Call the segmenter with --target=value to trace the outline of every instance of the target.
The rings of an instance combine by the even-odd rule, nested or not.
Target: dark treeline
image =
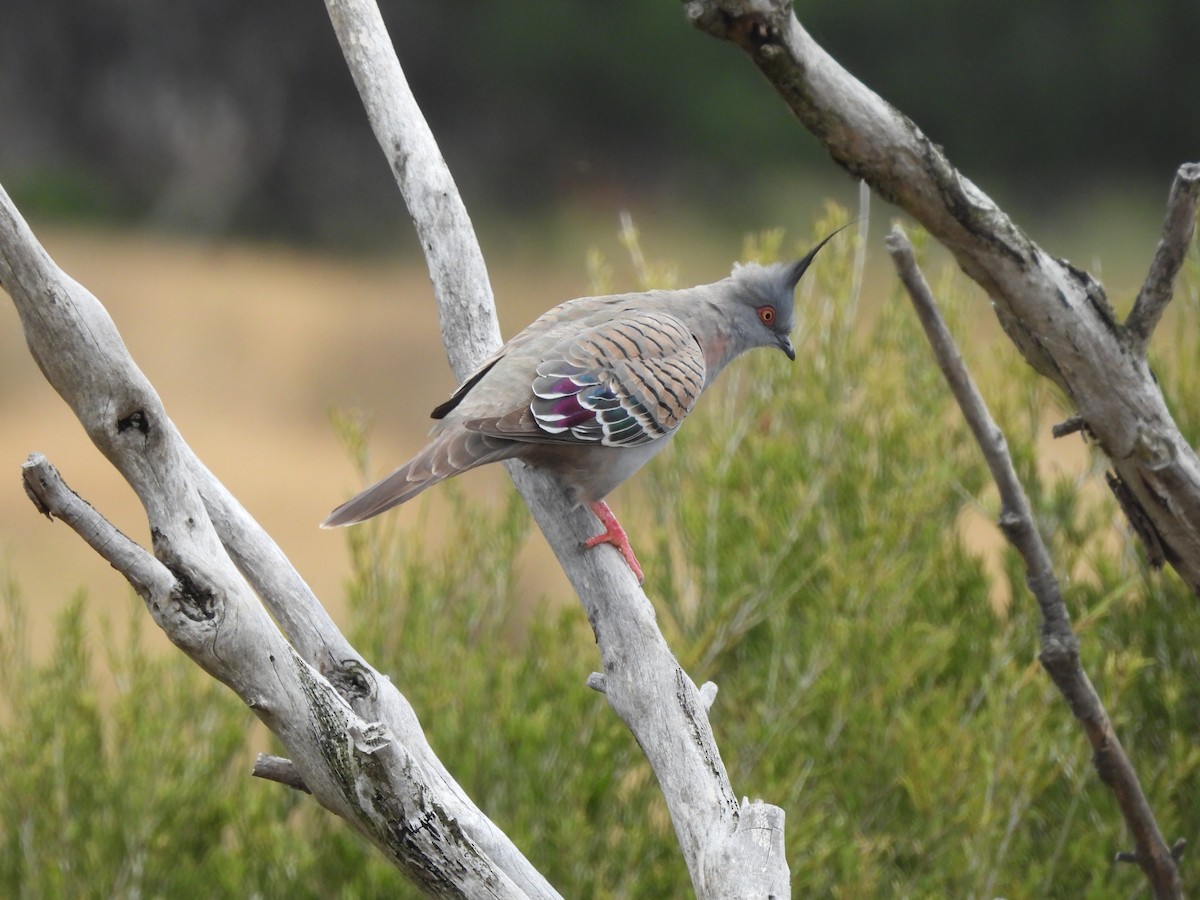
[[[0,12],[0,177],[30,212],[114,215],[189,228],[353,239],[404,213],[367,127],[321,4],[278,0],[143,0],[45,0],[4,4]],[[471,205],[533,213],[565,197],[662,195],[718,207],[769,172],[824,167],[813,144],[738,53],[691,30],[675,0],[528,0],[522,3],[384,0],[385,15],[407,73]],[[1178,163],[1200,156],[1200,118],[1193,109],[1200,91],[1200,5],[1191,0],[1131,4],[1113,2],[952,4],[934,1],[820,0],[799,6],[803,23],[846,66],[913,117],[972,177],[1013,194],[1041,198],[1104,179],[1167,181]]]

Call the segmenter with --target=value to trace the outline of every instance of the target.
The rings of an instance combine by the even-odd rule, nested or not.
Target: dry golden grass
[[[277,541],[336,617],[342,615],[342,585],[349,572],[342,533],[316,527],[325,513],[360,485],[330,422],[330,411],[360,409],[369,421],[374,474],[384,474],[419,447],[429,424],[428,413],[455,385],[442,351],[428,277],[421,261],[348,256],[262,244],[207,242],[143,233],[40,227],[37,232],[59,265],[98,296],[111,313],[134,358],[158,390],[185,439]],[[132,594],[116,574],[64,526],[38,517],[22,490],[17,470],[29,451],[44,451],[76,490],[134,539],[146,541],[146,525],[135,496],[89,441],[63,402],[49,388],[27,353],[11,303],[0,303],[0,457],[10,475],[0,479],[0,558],[29,602],[34,645],[45,644],[55,614],[81,587],[88,590],[93,611],[118,622],[126,619]],[[553,303],[588,292],[582,242],[578,262],[549,269],[518,253],[491,271],[505,334],[512,333]],[[523,569],[528,595],[569,596],[566,581],[539,536],[527,544]],[[1043,466],[1080,474],[1089,464],[1079,440],[1043,441]],[[1002,541],[993,524],[969,510],[958,523],[971,544],[993,558]],[[890,291],[891,275],[883,254],[871,254],[864,307],[868,310]],[[488,468],[465,476],[471,495],[499,497],[509,488],[502,469]],[[972,341],[1009,349],[983,306],[971,324]],[[720,277],[722,264],[700,253],[706,271],[685,273],[684,280]],[[440,492],[432,491],[424,502],[432,505],[429,528],[440,532]],[[419,503],[390,514],[415,523]]]
[[[441,348],[428,278],[423,266],[261,245],[195,242],[154,235],[73,230],[54,227],[37,230],[56,262],[103,301],[137,362],[158,390],[170,415],[190,445],[272,535],[336,616],[342,610],[342,584],[348,572],[343,533],[316,527],[328,510],[351,494],[360,483],[329,421],[330,410],[362,409],[369,420],[374,472],[382,474],[418,447],[429,425],[428,413],[455,385]],[[76,490],[131,537],[146,542],[146,523],[134,494],[89,441],[67,407],[44,381],[24,346],[15,312],[6,297],[0,310],[0,454],[10,475],[0,480],[0,555],[29,603],[34,641],[44,645],[55,614],[76,590],[87,587],[93,609],[123,622],[131,595],[123,580],[64,526],[38,517],[22,490],[18,468],[30,451],[44,451]],[[511,268],[494,274],[507,331],[559,300],[586,291],[582,263],[573,277]],[[566,583],[540,539],[527,550],[530,591],[561,593]],[[508,487],[502,469],[467,475],[472,493],[498,495]],[[394,514],[415,522],[415,504]],[[434,529],[438,518],[438,492],[431,492]]]

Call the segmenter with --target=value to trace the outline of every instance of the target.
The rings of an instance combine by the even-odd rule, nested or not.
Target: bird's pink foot
[[[604,532],[585,541],[583,546],[590,549],[603,543],[611,544],[620,552],[641,585],[644,581],[643,571],[631,547],[626,533],[607,504],[603,500],[588,504],[591,510],[605,527]]]

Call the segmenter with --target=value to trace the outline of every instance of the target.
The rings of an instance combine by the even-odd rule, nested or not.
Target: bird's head
[[[738,309],[736,320],[740,337],[745,349],[760,347],[775,347],[783,351],[791,360],[795,360],[796,353],[790,337],[795,324],[794,291],[801,278],[820,249],[842,229],[839,228],[821,241],[802,258],[795,262],[764,265],[753,263],[735,265],[729,280]]]

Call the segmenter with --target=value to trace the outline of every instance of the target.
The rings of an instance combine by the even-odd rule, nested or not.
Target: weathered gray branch
[[[744,841],[748,823],[730,784],[707,718],[705,699],[675,659],[656,626],[655,611],[616,552],[582,552],[580,543],[591,535],[595,525],[587,511],[571,508],[560,486],[545,475],[512,462],[510,474],[579,595],[596,636],[604,672],[605,697],[635,735],[659,781],[697,894],[702,897],[789,895],[789,873],[782,851],[782,809],[754,806],[755,822],[769,816],[774,828],[753,833],[770,840]],[[391,166],[415,222],[434,285],[447,353],[460,381],[500,343],[487,275],[471,224],[431,134],[409,91],[374,0],[326,0],[327,8],[378,141]]]
[[[440,318],[443,343],[453,371],[460,382],[501,344],[500,331],[486,265],[465,206],[428,125],[410,89],[375,2],[325,0],[333,28],[375,134],[412,217],[429,269]]]
[[[743,49],[804,126],[814,134],[835,161],[913,217],[954,255],[962,269],[988,292],[1002,326],[1032,367],[1062,388],[1109,459],[1127,494],[1126,510],[1135,507],[1162,546],[1165,558],[1196,593],[1200,595],[1200,459],[1178,430],[1142,354],[1134,352],[1153,325],[1154,311],[1166,301],[1146,301],[1136,335],[1117,323],[1100,284],[1087,273],[1049,255],[1027,237],[991,199],[951,165],[944,153],[908,118],[855,78],[818,45],[795,18],[790,0],[685,0],[684,9],[694,26]],[[1191,183],[1193,167],[1184,167],[1180,180]],[[1150,287],[1150,295],[1163,296],[1162,288]]]
[[[985,457],[999,491],[1001,502],[999,525],[1024,562],[1028,585],[1042,612],[1041,651],[1038,658],[1083,727],[1094,751],[1093,763],[1102,781],[1110,787],[1137,846],[1132,858],[1141,866],[1158,898],[1182,898],[1182,889],[1175,857],[1166,844],[1133,767],[1094,688],[1080,662],[1079,647],[1048,551],[1036,527],[1028,501],[1014,468],[1003,433],[996,424],[965,365],[915,259],[911,245],[902,229],[894,227],[886,244],[928,338],[936,360]]]
[[[1170,191],[1162,235],[1143,286],[1125,323],[1125,328],[1134,349],[1140,356],[1145,356],[1151,335],[1172,297],[1174,284],[1195,231],[1198,203],[1200,199],[1200,163],[1182,165],[1176,175]]]
[[[0,280],[18,308],[32,355],[96,444],[134,487],[147,512],[154,554],[125,537],[65,486],[44,460],[32,459],[26,473],[40,510],[67,521],[134,584],[162,629],[196,662],[235,691],[278,736],[292,757],[288,776],[362,831],[431,893],[479,896],[557,896],[497,828],[475,809],[429,749],[413,712],[399,692],[351,648],[284,555],[182,441],[152,387],[135,367],[101,303],[57,268],[0,188]],[[517,466],[512,473],[580,594],[600,645],[609,701],[641,743],[662,785],[698,895],[707,897],[784,895],[789,887],[782,847],[783,811],[760,803],[737,804],[705,715],[714,691],[700,692],[678,665],[655,625],[653,609],[616,555],[579,550],[593,525],[588,514],[570,509],[556,483]],[[452,180],[409,92],[374,4],[330,2],[330,15],[381,142],[408,202],[429,260],[449,356],[460,379],[500,342],[483,258]]]
[[[295,765],[289,759],[261,753],[257,757],[252,772],[253,776],[279,783],[305,793],[311,793],[308,788]]]
[[[174,582],[171,573],[156,559],[116,528],[88,503],[68,488],[58,472],[41,453],[32,453],[22,467],[22,477],[26,493],[38,510],[48,518],[61,519],[118,572],[124,576],[142,599],[168,594]]]
[[[179,436],[151,385],[137,368],[100,302],[56,267],[0,187],[0,282],[15,302],[31,354],[50,383],[71,406],[90,437],[136,491],[147,514],[154,555],[127,538],[63,484],[45,460],[34,456],[25,469],[26,484],[40,510],[67,522],[129,579],[169,638],[203,668],[231,688],[266,723],[287,749],[302,780],[323,805],[345,818],[432,894],[508,897],[558,896],[498,829],[473,806],[429,750],[411,709],[389,680],[379,675],[350,647],[279,550],[200,463]],[[281,633],[235,568],[233,558],[288,634]]]

